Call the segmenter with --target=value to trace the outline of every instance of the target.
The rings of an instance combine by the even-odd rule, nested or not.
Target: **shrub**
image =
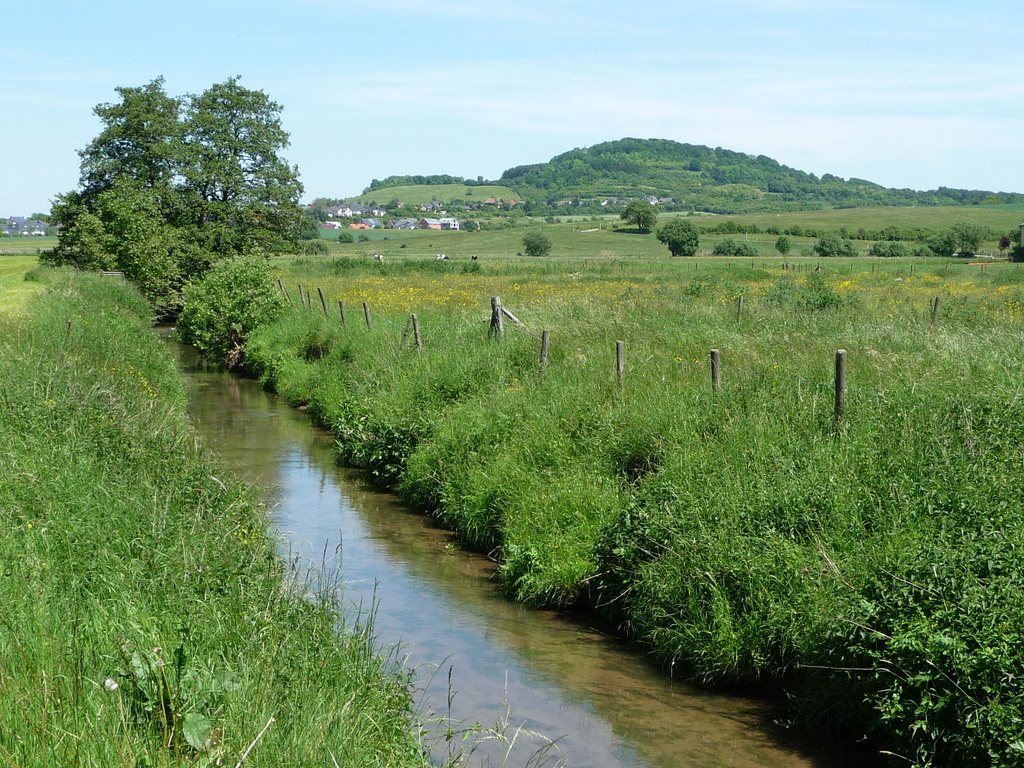
[[[879,257],[906,257],[910,255],[910,250],[904,243],[895,241],[884,241],[872,244],[869,250],[869,255]]]
[[[834,233],[829,233],[822,236],[814,247],[814,252],[819,256],[824,258],[835,257],[852,257],[856,255],[856,250],[852,242],[848,239]]]
[[[668,246],[671,256],[692,256],[696,254],[699,243],[699,235],[695,226],[690,222],[681,219],[677,219],[662,226],[657,233],[657,239]]]
[[[541,232],[530,232],[523,236],[524,251],[527,256],[540,257],[549,255],[552,247],[551,239]]]
[[[324,240],[316,239],[312,240],[303,241],[301,247],[301,252],[305,255],[326,255],[330,253],[330,248]]]
[[[748,243],[736,240],[732,238],[726,238],[714,246],[712,253],[715,256],[744,257],[754,257],[758,255],[757,251],[753,246]]]
[[[224,361],[231,365],[237,365],[241,359],[241,350],[249,334],[261,323],[275,319],[284,306],[284,300],[271,282],[269,262],[261,256],[244,256],[220,261],[214,265],[203,279],[186,287],[184,305],[177,324],[178,335],[182,341],[192,344],[204,354]]]

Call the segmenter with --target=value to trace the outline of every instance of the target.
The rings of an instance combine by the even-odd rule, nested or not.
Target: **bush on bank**
[[[244,765],[424,765],[414,732],[407,679],[374,653],[368,626],[351,623],[343,633],[326,586],[321,600],[302,596],[308,585],[277,558],[263,509],[251,491],[226,476],[194,436],[185,417],[185,395],[169,349],[147,328],[151,310],[135,292],[85,276],[60,275],[21,321],[4,321],[0,362],[0,449],[4,467],[0,487],[0,763],[21,766],[86,765],[120,766],[235,765],[247,753]]]
[[[336,433],[343,460],[360,466],[500,560],[503,583],[519,600],[538,605],[592,604],[659,656],[673,672],[709,681],[780,685],[799,701],[801,717],[871,735],[881,747],[913,765],[1018,765],[1024,754],[1024,651],[1019,628],[1024,625],[1024,494],[1019,480],[1024,418],[1018,395],[1024,348],[1017,325],[991,326],[966,304],[951,307],[941,327],[929,332],[926,314],[898,304],[879,313],[837,296],[833,284],[817,277],[799,284],[783,277],[759,305],[747,304],[754,319],[737,324],[733,309],[681,287],[654,306],[624,297],[615,308],[580,303],[536,311],[554,339],[547,375],[539,376],[535,335],[511,333],[502,343],[487,337],[486,326],[438,313],[420,315],[427,346],[419,351],[399,344],[405,317],[376,318],[372,328],[297,309],[255,330],[246,351],[251,371],[294,403],[305,405]],[[832,421],[831,353],[847,347],[856,372],[842,423]],[[726,387],[717,397],[708,388],[706,354],[711,346],[726,350]],[[630,365],[623,389],[615,383],[612,348],[616,338],[626,338]]]

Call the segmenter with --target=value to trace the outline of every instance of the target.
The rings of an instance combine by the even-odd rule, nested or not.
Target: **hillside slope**
[[[788,167],[763,155],[755,156],[725,149],[681,143],[669,140],[627,138],[565,152],[546,163],[514,167],[504,172],[498,182],[512,187],[525,199],[537,203],[567,201],[593,207],[610,198],[633,198],[645,195],[670,198],[672,207],[723,213],[898,205],[949,205],[1024,202],[1024,194],[938,188],[928,192],[888,188],[860,179],[845,180],[827,173],[821,177]]]

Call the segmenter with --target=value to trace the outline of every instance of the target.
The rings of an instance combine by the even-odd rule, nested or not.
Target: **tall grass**
[[[638,270],[507,274],[500,268],[436,283],[427,273],[389,275],[380,284],[351,271],[333,288],[355,302],[361,285],[391,309],[367,327],[299,308],[256,332],[246,349],[250,369],[293,402],[307,404],[337,435],[341,454],[498,557],[507,591],[531,605],[592,604],[660,657],[674,674],[720,682],[781,686],[799,702],[798,717],[873,736],[879,745],[915,765],[1016,765],[1024,752],[1024,697],[1018,676],[1024,657],[1017,627],[1024,625],[1024,499],[1019,481],[1024,441],[1022,312],[1012,269],[970,273],[919,264],[917,273],[856,270],[796,274],[722,264],[695,275],[676,265],[653,280]],[[510,294],[531,332],[511,331],[503,341],[487,336],[486,292]],[[836,348],[848,349],[850,372],[846,414],[838,424],[833,419],[832,360]],[[398,348],[414,279],[426,349]],[[725,384],[717,396],[710,387],[706,352],[721,349]],[[552,349],[546,376],[538,371],[539,328],[551,329]],[[627,342],[625,385],[615,383],[614,341]],[[471,315],[452,294],[476,285],[478,309]],[[939,322],[931,328],[927,298],[944,296]],[[738,320],[735,299],[744,294],[746,313]]]
[[[60,276],[48,291],[32,302],[24,319],[4,321],[0,362],[0,451],[4,468],[0,483],[0,763],[5,766],[336,765],[423,765],[405,673],[374,652],[368,621],[346,620],[336,612],[329,586],[318,586],[280,561],[268,533],[265,512],[252,491],[225,475],[194,435],[185,417],[185,396],[169,350],[147,329],[149,309],[137,295],[94,278]]]

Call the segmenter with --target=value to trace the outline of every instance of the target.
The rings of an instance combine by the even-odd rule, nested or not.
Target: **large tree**
[[[278,155],[290,142],[280,123],[281,107],[262,92],[244,88],[238,84],[238,78],[232,78],[188,99],[184,124],[184,158],[181,169],[185,189],[195,207],[193,213],[204,244],[216,253],[238,253],[257,248],[276,248],[298,236],[302,218],[298,203],[302,190],[297,170]]]
[[[170,187],[180,166],[182,125],[180,119],[181,101],[165,94],[162,77],[140,87],[119,87],[115,89],[121,97],[121,102],[99,104],[93,111],[103,124],[100,134],[80,153],[80,183],[83,199],[87,202],[112,186],[117,179],[128,177],[148,189],[165,189]]]
[[[200,276],[217,259],[243,253],[279,250],[291,244],[300,232],[302,215],[297,203],[302,190],[297,171],[279,156],[289,139],[280,122],[281,107],[260,91],[243,88],[235,77],[183,99],[167,96],[161,77],[143,86],[117,88],[121,101],[97,106],[94,112],[103,124],[100,133],[81,153],[80,188],[57,198],[52,219],[62,228],[57,246],[44,256],[49,263],[122,270],[160,310],[179,306],[183,285]]]
[[[696,228],[692,223],[677,217],[660,228],[657,233],[657,239],[668,246],[671,256],[695,256],[699,245],[699,234]]]
[[[645,199],[631,201],[626,207],[621,214],[621,220],[635,224],[640,233],[648,233],[653,229],[657,221],[657,212],[653,205]]]

